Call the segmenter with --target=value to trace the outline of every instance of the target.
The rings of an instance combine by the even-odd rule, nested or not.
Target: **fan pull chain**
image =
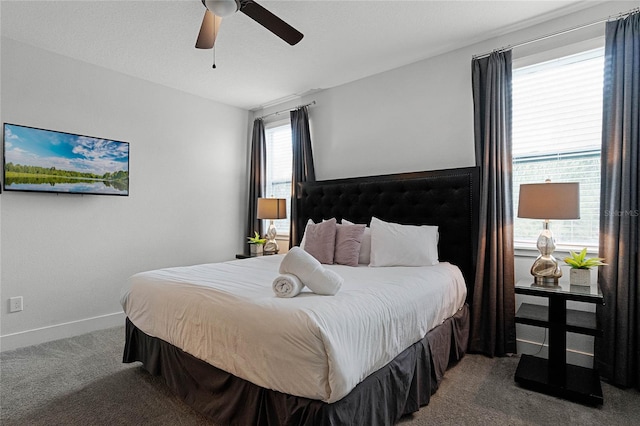
[[[213,62],[212,69],[216,69],[215,50],[216,52],[215,41],[215,35],[217,34],[216,27],[216,20],[214,16],[213,23],[213,31],[214,36],[213,53]]]

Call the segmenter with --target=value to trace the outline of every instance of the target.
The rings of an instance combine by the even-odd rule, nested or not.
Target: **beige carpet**
[[[124,326],[72,338],[2,353],[0,357],[0,425],[206,425],[213,424],[171,394],[161,380],[151,376],[137,364],[121,364],[124,336]],[[520,388],[512,381],[518,358],[489,358],[477,355],[467,355],[459,364],[448,371],[438,391],[432,398],[430,404],[416,413],[401,420],[401,426],[429,425],[640,425],[640,392],[633,390],[622,390],[604,383],[603,388],[605,403],[601,408],[591,408]]]

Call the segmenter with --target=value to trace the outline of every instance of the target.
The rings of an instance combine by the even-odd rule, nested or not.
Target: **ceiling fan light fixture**
[[[202,0],[204,6],[218,17],[225,17],[231,15],[239,10],[240,6],[240,0]]]

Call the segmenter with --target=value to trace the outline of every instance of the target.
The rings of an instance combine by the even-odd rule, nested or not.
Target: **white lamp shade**
[[[568,220],[580,218],[579,197],[579,183],[557,183],[547,182],[536,184],[521,184],[520,189],[518,212],[517,216],[521,218],[539,219],[546,220]]]
[[[257,219],[283,219],[287,217],[286,210],[286,199],[274,198],[258,198],[257,209]]]

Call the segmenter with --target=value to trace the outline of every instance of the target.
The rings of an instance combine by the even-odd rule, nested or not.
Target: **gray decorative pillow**
[[[304,238],[305,242],[303,249],[323,264],[334,264],[334,253],[336,238],[336,219],[333,218],[317,224],[308,223],[306,227]]]
[[[359,225],[355,224],[351,225],[343,224],[336,224],[336,231],[334,261],[337,264],[352,266],[358,266],[361,244],[365,230],[365,225]]]

